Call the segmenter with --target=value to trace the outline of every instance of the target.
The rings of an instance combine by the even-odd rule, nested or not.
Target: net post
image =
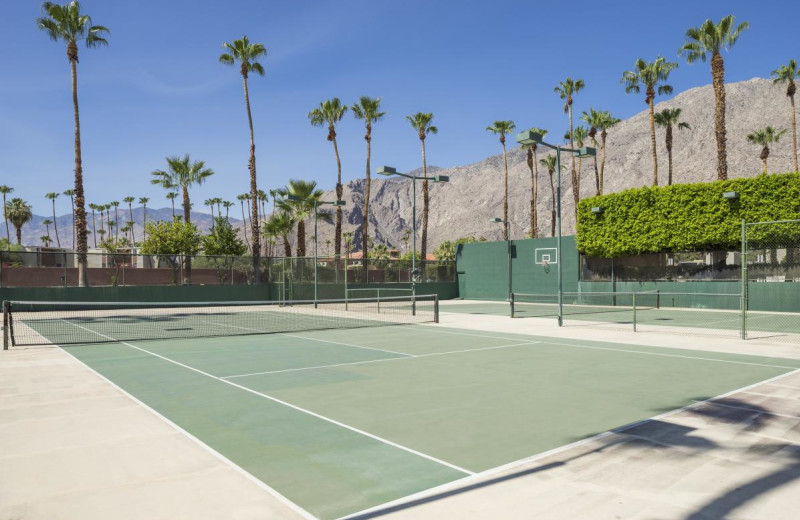
[[[9,305],[7,301],[2,301],[3,325],[3,350],[9,350],[9,320],[8,305]]]
[[[636,291],[632,292],[632,299],[633,315],[632,319],[633,327],[633,331],[636,332],[637,330],[637,323],[636,302]]]
[[[415,285],[412,281],[412,293],[411,297],[412,301],[412,316],[416,316],[416,292]]]
[[[439,301],[438,294],[434,293],[434,323],[439,323]]]
[[[377,297],[377,310],[379,314],[380,312],[380,288],[378,288],[376,289]]]
[[[510,310],[510,317],[513,318],[515,317],[514,295],[512,291],[509,296]]]
[[[742,340],[747,339],[747,326],[748,288],[747,252],[746,227],[746,220],[742,218],[741,225],[741,283],[740,296],[741,318],[741,325],[740,336]]]

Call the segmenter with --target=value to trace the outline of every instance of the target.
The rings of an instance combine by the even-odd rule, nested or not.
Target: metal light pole
[[[322,205],[345,206],[346,202],[341,200],[333,201],[322,201],[315,199],[304,199],[294,195],[288,195],[287,199],[294,201],[308,202],[313,204],[314,219],[314,307],[317,308],[318,304],[318,206]]]
[[[497,217],[490,219],[490,222],[497,223],[504,223],[506,236],[508,237],[507,242],[507,271],[508,275],[507,286],[507,290],[508,294],[507,299],[510,303],[512,300],[512,251],[511,241],[510,222]]]
[[[395,168],[388,166],[383,166],[376,172],[381,175],[388,176],[395,175],[412,179],[412,276],[411,280],[412,288],[412,296],[416,295],[416,277],[417,273],[416,268],[416,186],[415,184],[416,180],[431,180],[436,183],[443,182],[449,182],[449,176],[438,175],[428,178],[419,176],[415,176],[398,172]]]
[[[556,179],[557,221],[557,267],[558,289],[558,322],[559,326],[563,326],[563,291],[561,243],[562,239],[561,222],[561,169],[560,154],[562,151],[571,153],[577,158],[586,158],[596,156],[596,149],[591,147],[584,147],[576,149],[561,147],[544,142],[541,134],[529,130],[519,133],[516,137],[516,141],[522,145],[540,144],[556,151],[556,169],[557,175]],[[579,187],[573,187],[573,189],[579,189]]]

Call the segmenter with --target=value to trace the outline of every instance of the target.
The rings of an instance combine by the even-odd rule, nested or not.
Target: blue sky
[[[800,36],[794,2],[694,1],[677,0],[665,3],[615,2],[542,2],[419,0],[355,0],[321,1],[229,0],[223,4],[199,0],[83,0],[81,9],[111,30],[108,48],[80,49],[79,82],[86,201],[103,203],[129,196],[150,197],[152,207],[169,207],[164,190],[149,183],[151,170],[166,167],[165,156],[187,154],[205,161],[217,174],[191,193],[197,211],[206,211],[201,201],[217,196],[231,200],[248,189],[248,135],[241,80],[238,70],[217,63],[222,43],[245,35],[268,47],[264,77],[251,76],[250,90],[256,138],[259,187],[267,189],[283,186],[291,178],[312,179],[328,190],[335,185],[335,160],[324,129],[310,126],[306,114],[321,101],[336,96],[351,105],[360,95],[381,96],[387,116],[374,127],[372,169],[386,163],[406,172],[420,166],[419,140],[404,117],[418,111],[433,112],[440,133],[427,139],[428,164],[446,167],[476,162],[501,151],[497,139],[484,128],[496,119],[513,119],[519,128],[541,126],[561,135],[568,123],[553,87],[567,76],[584,79],[587,87],[575,97],[575,114],[594,106],[626,119],[644,109],[643,95],[626,95],[619,78],[640,57],[650,61],[660,54],[681,65],[669,78],[676,92],[710,83],[709,64],[687,64],[676,56],[687,28],[730,14],[752,25],[726,57],[727,82],[763,77],[791,58],[800,59]],[[68,64],[64,44],[52,42],[34,24],[41,2],[30,0],[4,0],[0,28],[7,44],[0,76],[0,184],[8,184],[42,216],[52,211],[44,193],[71,188],[73,180],[73,136]],[[345,181],[365,176],[364,124],[348,115],[337,128]],[[58,214],[70,211],[67,197],[57,200]]]

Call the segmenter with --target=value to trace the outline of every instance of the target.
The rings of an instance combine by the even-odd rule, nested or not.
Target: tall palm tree
[[[97,249],[97,236],[95,218],[95,211],[99,209],[98,205],[94,203],[87,204],[92,211],[92,233],[94,241],[94,248]],[[102,217],[101,219],[101,226],[102,224]]]
[[[634,69],[624,72],[621,81],[625,86],[625,93],[639,93],[641,84],[646,88],[645,102],[648,103],[652,157],[653,161],[653,186],[658,186],[658,168],[656,146],[654,109],[654,99],[656,95],[656,87],[659,95],[672,93],[673,89],[670,85],[665,84],[671,71],[678,67],[678,63],[668,62],[660,55],[654,62],[646,62],[640,58],[635,62]]]
[[[602,195],[604,190],[604,170],[606,158],[606,144],[609,129],[621,122],[621,119],[612,116],[609,111],[602,111],[598,127],[601,131],[601,158],[599,182],[599,195]]]
[[[555,155],[549,154],[538,162],[547,169],[549,176],[552,197],[551,220],[551,236],[555,237],[556,231],[556,196],[555,191],[554,176],[557,166],[557,159]],[[566,168],[562,165],[562,170]]]
[[[250,193],[244,193],[237,196],[237,200],[239,200],[241,205],[243,221],[244,238],[249,249],[250,247],[250,243],[248,238],[247,229],[247,219],[245,209],[245,202],[249,201],[250,197]]]
[[[763,166],[762,174],[767,174],[767,160],[770,153],[769,145],[775,142],[778,142],[781,137],[786,134],[788,130],[784,129],[778,129],[768,126],[746,136],[749,142],[763,146],[760,156]]]
[[[149,202],[149,198],[145,197],[140,197],[137,202],[143,206],[143,240],[147,240],[147,233],[146,229],[147,219],[147,203]]]
[[[673,162],[672,158],[673,138],[673,126],[680,130],[690,128],[689,124],[684,122],[679,121],[681,112],[680,108],[675,109],[665,109],[660,112],[655,114],[654,119],[656,124],[666,129],[666,146],[668,153],[668,181],[667,185],[672,185],[673,175]]]
[[[10,247],[10,238],[9,223],[8,218],[5,212],[6,204],[6,199],[7,195],[13,192],[15,189],[6,185],[0,185],[0,194],[2,194],[4,213],[4,218],[7,234],[7,247]]]
[[[537,209],[538,201],[538,172],[537,143],[535,142],[527,146],[523,145],[521,146],[526,152],[526,162],[529,168],[531,176],[530,220],[531,238],[538,238],[538,213]],[[529,131],[539,134],[543,139],[548,132],[545,128],[531,127]]]
[[[423,179],[422,187],[423,193],[423,207],[422,230],[420,256],[423,262],[426,258],[427,250],[428,226],[429,220],[429,187],[427,177],[427,169],[425,139],[428,134],[438,134],[438,128],[432,125],[433,113],[426,113],[418,112],[414,114],[406,117],[406,118],[417,133],[421,143],[422,157]]]
[[[259,43],[251,43],[246,35],[239,39],[235,40],[231,43],[223,43],[223,47],[228,51],[219,56],[219,63],[233,66],[238,63],[243,80],[243,87],[248,119],[250,142],[249,168],[250,174],[251,231],[252,239],[252,249],[255,283],[260,283],[260,249],[256,168],[254,134],[248,87],[248,78],[250,73],[254,72],[260,76],[264,76],[264,68],[257,60],[266,57],[267,51],[264,45]]]
[[[175,208],[175,202],[174,202],[178,195],[178,193],[176,192],[170,192],[166,194],[166,198],[170,200],[171,201],[172,211],[172,215],[173,219],[174,219],[176,215]]]
[[[362,250],[365,261],[363,262],[364,280],[368,279],[368,263],[366,260],[368,252],[368,241],[369,205],[371,181],[370,163],[371,155],[372,124],[381,120],[386,112],[380,112],[380,103],[382,98],[371,98],[367,96],[361,96],[358,102],[351,107],[351,109],[356,119],[365,121],[366,131],[364,138],[367,144],[366,165],[366,173],[364,203],[362,218]]]
[[[577,204],[580,200],[580,191],[582,176],[582,158],[578,157],[577,162],[576,180],[577,184],[573,188],[573,196],[576,202],[575,205],[575,213],[577,219]],[[572,137],[575,144],[578,148],[583,148],[585,141],[588,137],[588,130],[582,126],[578,126],[574,128]]]
[[[222,202],[222,203],[226,210],[226,219],[229,219],[229,212],[231,207],[235,205],[233,202],[226,200]]]
[[[68,189],[62,192],[62,194],[71,198],[71,213],[73,221],[72,230],[73,230],[72,237],[72,245],[71,247],[73,251],[75,248],[76,237],[75,214],[75,194],[74,189]]]
[[[16,231],[17,245],[22,245],[21,242],[22,238],[21,229],[23,225],[31,220],[33,216],[31,206],[21,198],[13,198],[6,203],[5,210],[8,219],[15,228]]]
[[[264,227],[267,235],[273,238],[282,238],[284,247],[284,256],[287,258],[292,257],[291,244],[288,237],[294,227],[294,222],[292,218],[289,214],[282,212],[274,212],[267,221]]]
[[[118,207],[121,203],[118,201],[113,201],[109,204],[114,208],[115,212],[114,224],[117,231],[115,234],[114,239],[118,241],[119,220],[118,211]]]
[[[49,238],[50,236],[49,225],[54,223],[53,222],[53,221],[49,219],[45,219],[41,222],[46,226],[46,234],[48,237]]]
[[[800,71],[795,60],[791,59],[788,64],[782,66],[777,69],[772,71],[772,75],[774,84],[786,82],[787,84],[786,96],[790,99],[792,130],[793,164],[794,172],[800,172],[798,165],[797,137],[796,118],[796,113],[794,99],[794,95],[796,91],[795,79],[800,79]]]
[[[348,110],[348,106],[342,105],[339,98],[335,97],[320,103],[318,107],[309,112],[308,117],[312,126],[322,126],[327,123],[328,131],[327,140],[332,143],[335,154],[337,166],[337,178],[336,191],[337,201],[342,201],[343,187],[341,181],[341,164],[336,137],[335,125],[341,120]],[[341,247],[342,211],[341,206],[336,206],[336,218],[334,242],[335,244],[335,256],[341,255]]]
[[[52,203],[53,221],[55,232],[56,237],[57,245],[60,249],[60,241],[57,228],[56,214],[55,207],[55,199],[59,197],[60,194],[55,192],[50,192],[45,195]]]
[[[129,222],[132,223],[128,226],[131,233],[131,245],[135,245],[135,233],[133,227],[134,220],[132,212],[132,204],[136,199],[132,196],[128,196],[124,198],[123,197],[123,201],[128,204],[129,208],[129,215],[130,219]]]
[[[565,101],[563,109],[564,113],[568,113],[569,121],[569,139],[570,147],[574,149],[573,135],[573,115],[572,108],[574,95],[585,87],[585,82],[581,79],[574,80],[568,76],[565,80],[561,82],[554,88],[554,92],[559,95],[559,98]],[[571,175],[573,186],[578,185],[576,177],[576,168],[575,157],[571,155]],[[577,199],[575,204],[577,205]]]
[[[604,113],[596,110],[590,107],[589,112],[583,111],[580,119],[589,125],[588,137],[590,138],[594,147],[599,148],[597,140],[597,133],[602,125]],[[595,196],[600,195],[600,176],[599,172],[597,154],[593,155],[593,163],[595,175]]]
[[[305,235],[305,220],[312,216],[314,211],[314,201],[320,201],[324,191],[316,188],[317,184],[315,181],[308,181],[291,179],[286,187],[278,190],[278,194],[280,198],[277,203],[279,210],[291,216],[292,220],[297,223],[297,242],[296,251],[298,257],[306,256]],[[318,218],[327,220],[329,217],[328,213],[322,212],[318,212]],[[296,197],[297,200],[289,200],[289,196]]]
[[[505,143],[506,139],[506,134],[513,132],[516,127],[513,121],[509,120],[504,120],[500,121],[496,121],[491,125],[486,127],[486,130],[499,135],[499,140],[501,144],[503,153],[504,173],[505,171],[504,180],[504,209],[503,218],[506,223],[503,229],[504,240],[509,240],[508,231],[509,226],[508,209],[508,171],[506,147]]]
[[[103,36],[109,33],[108,28],[98,25],[93,25],[90,16],[81,14],[78,1],[74,0],[68,4],[61,5],[50,2],[44,2],[41,7],[43,16],[36,19],[37,26],[48,34],[52,40],[66,42],[67,48],[67,57],[70,63],[72,96],[74,116],[75,182],[75,213],[74,217],[78,242],[78,286],[88,286],[87,267],[87,228],[83,179],[77,85],[78,42],[83,40],[87,48],[109,44]]]
[[[701,26],[688,29],[685,36],[687,40],[679,50],[678,55],[684,55],[688,63],[693,63],[699,59],[705,62],[711,55],[711,71],[715,100],[715,134],[717,145],[717,153],[718,167],[717,174],[719,181],[728,179],[727,163],[725,112],[726,108],[724,77],[724,62],[721,52],[727,50],[735,44],[742,32],[750,26],[746,21],[734,27],[735,20],[733,15],[728,15],[715,24],[708,18]]]
[[[211,229],[215,228],[214,227],[214,200],[211,198],[204,200],[204,205],[210,207],[212,220],[211,223]]]

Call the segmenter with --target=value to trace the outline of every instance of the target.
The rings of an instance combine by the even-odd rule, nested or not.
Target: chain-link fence
[[[255,282],[253,258],[245,256],[222,256],[146,255],[133,252],[127,253],[87,253],[88,281],[91,286],[169,285],[249,285]],[[0,251],[0,287],[78,286],[78,254],[73,252],[40,250],[36,251]],[[319,284],[370,283],[407,283],[411,281],[411,260],[371,260],[365,273],[363,261],[344,258],[319,258],[317,262],[317,279]],[[293,284],[314,284],[314,258],[307,257],[289,258],[262,257],[259,263],[261,283],[279,283],[289,287]],[[419,262],[417,282],[454,282],[456,274],[454,262]]]
[[[709,252],[691,252],[657,253],[607,258],[581,256],[580,273],[581,281],[592,282],[616,281],[625,282],[674,281],[740,281],[741,265],[739,251],[711,251]]]

